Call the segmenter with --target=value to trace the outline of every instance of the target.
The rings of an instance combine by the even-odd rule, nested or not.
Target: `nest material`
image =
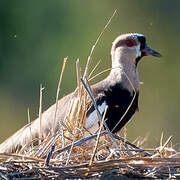
[[[0,164],[0,177],[4,179],[21,178],[28,178],[32,179],[45,178],[63,178],[61,179],[70,178],[102,178],[123,175],[124,177],[139,178],[180,178],[180,159],[177,154],[173,149],[165,147],[156,149],[152,152],[135,146],[122,138],[114,136],[119,147],[120,148],[113,148],[113,145],[107,132],[102,132],[100,135],[99,144],[96,148],[96,151],[94,155],[94,148],[96,147],[90,145],[90,141],[95,140],[97,135],[90,136],[70,143],[63,148],[60,148],[61,144],[56,144],[54,152],[53,150],[52,152],[53,146],[48,146],[49,152],[45,157],[43,144],[34,147],[33,151],[30,146],[29,152],[24,152],[20,154],[8,154],[4,153],[0,155],[3,160]],[[50,140],[53,139],[57,136],[51,136]],[[59,135],[57,142],[59,141]],[[48,143],[44,143],[45,146]]]

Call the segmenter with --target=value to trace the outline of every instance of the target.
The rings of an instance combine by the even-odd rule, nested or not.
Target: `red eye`
[[[128,47],[131,47],[135,45],[136,44],[134,40],[126,40],[125,42]]]

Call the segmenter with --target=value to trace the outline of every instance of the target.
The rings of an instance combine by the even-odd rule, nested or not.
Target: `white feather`
[[[89,113],[91,114],[87,117],[85,125],[85,128],[89,129],[90,128],[99,121],[97,114],[97,111],[95,110],[91,113]],[[98,108],[101,114],[104,112],[106,106],[106,102],[103,102],[102,104],[98,106]]]
[[[135,45],[136,51],[136,59],[137,57],[141,57],[141,56],[140,43],[136,46]]]

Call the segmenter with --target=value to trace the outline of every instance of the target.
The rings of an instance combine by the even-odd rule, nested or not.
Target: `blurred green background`
[[[128,137],[131,141],[140,136],[144,137],[148,132],[149,134],[147,146],[151,147],[158,145],[161,134],[163,131],[166,138],[170,135],[174,135],[173,144],[180,142],[179,125],[180,127],[180,85],[179,81],[180,71],[180,44],[180,25],[179,21],[180,17],[180,1],[156,0],[147,1],[139,0],[116,0],[112,1],[102,0],[91,0],[87,1],[81,0],[41,0],[37,1],[33,0],[29,1],[18,0],[14,1],[1,0],[0,3],[0,141],[2,141],[14,132],[27,123],[27,108],[30,108],[31,121],[38,116],[39,100],[39,87],[41,82],[45,88],[43,92],[43,108],[44,110],[55,102],[56,90],[63,60],[64,57],[69,56],[63,79],[60,97],[72,91],[76,86],[75,63],[77,58],[80,58],[81,67],[84,68],[88,56],[90,52],[91,48],[100,32],[116,8],[118,12],[105,32],[94,52],[91,68],[101,59],[101,63],[96,73],[111,66],[110,54],[111,42],[120,34],[130,32],[136,32],[145,34],[148,40],[148,44],[164,56],[160,60],[153,57],[144,57],[139,66],[140,80],[145,83],[141,86],[139,111],[128,125]],[[97,81],[103,78],[108,74],[103,74]]]

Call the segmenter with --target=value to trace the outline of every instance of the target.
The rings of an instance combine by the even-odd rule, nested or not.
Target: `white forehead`
[[[133,32],[134,36],[140,37],[144,37],[144,35],[143,34],[135,33],[134,33]]]
[[[119,36],[114,40],[113,44],[114,44],[123,39],[125,39],[129,37],[130,38],[135,38],[135,39],[139,37],[144,37],[144,35],[143,34],[135,33],[126,33],[128,34],[123,34]]]

